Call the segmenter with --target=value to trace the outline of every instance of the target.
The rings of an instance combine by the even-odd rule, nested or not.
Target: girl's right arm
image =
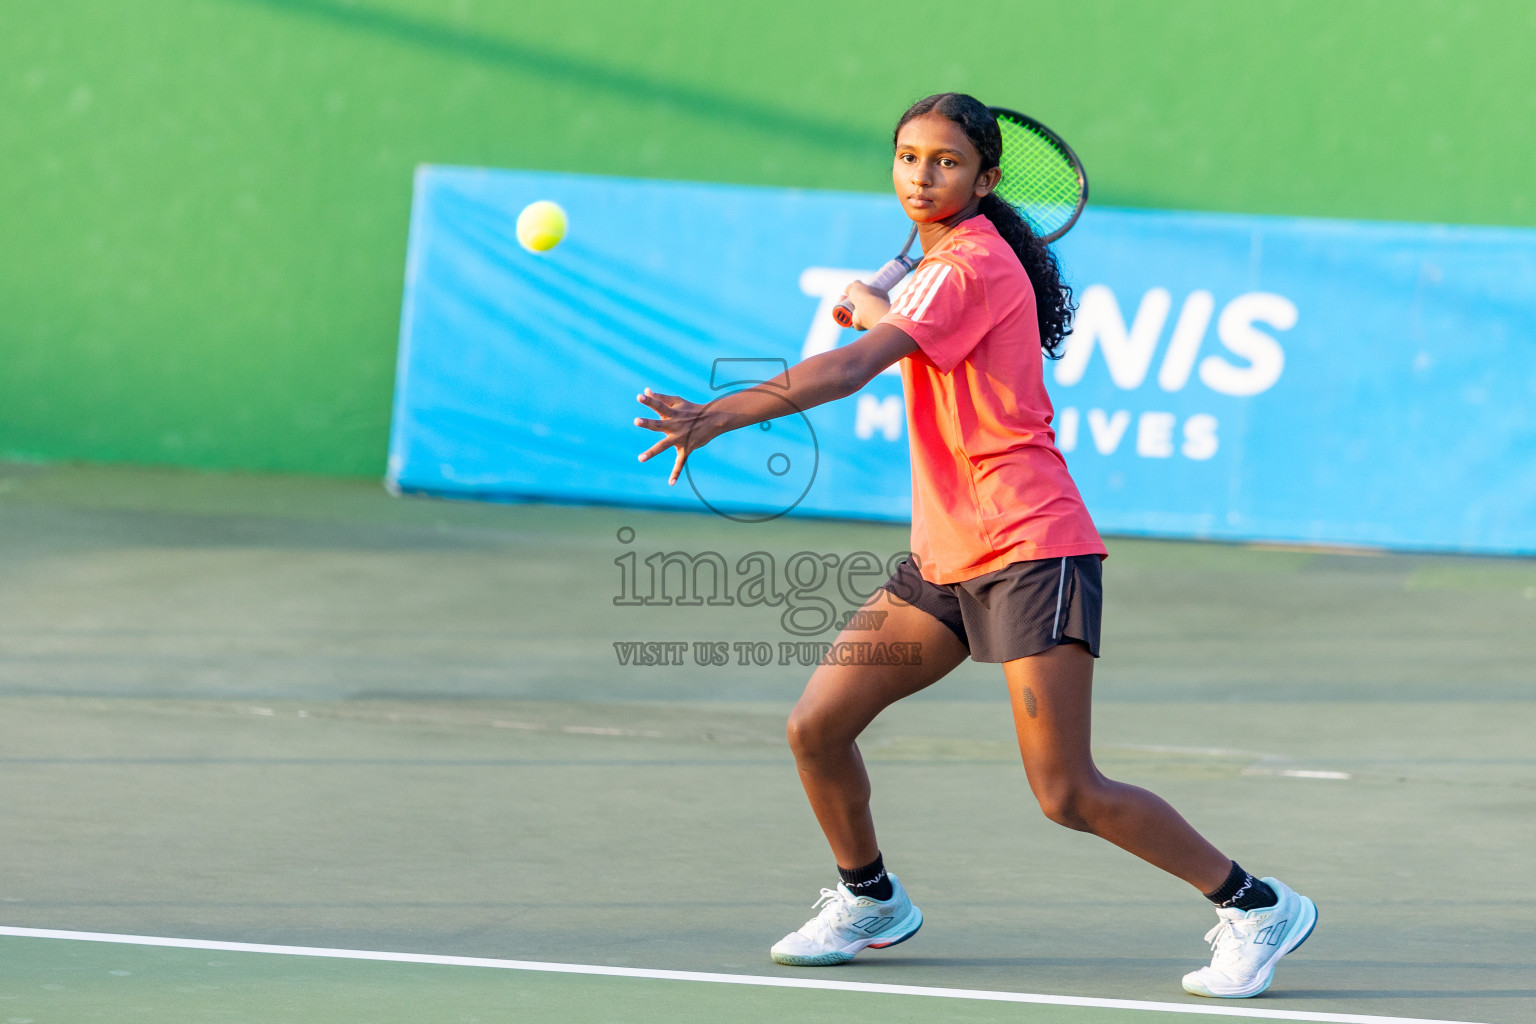
[[[888,366],[918,349],[916,343],[904,331],[887,324],[879,324],[853,343],[807,358],[773,380],[700,406],[678,397],[647,390],[636,398],[659,415],[656,419],[635,418],[635,425],[664,435],[638,458],[642,463],[672,447],[678,451],[668,484],[676,484],[688,455],[724,432],[814,407],[855,393]],[[873,305],[868,308],[850,288],[850,297],[855,298],[856,314],[874,312]],[[870,293],[878,305],[879,297]]]

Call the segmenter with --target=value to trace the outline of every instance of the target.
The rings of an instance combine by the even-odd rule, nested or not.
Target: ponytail
[[[1065,340],[1070,333],[1075,304],[1071,288],[1062,281],[1060,265],[1055,254],[1034,232],[1026,220],[1018,214],[1014,207],[993,193],[982,198],[979,208],[1017,255],[1034,288],[1041,346],[1048,358],[1060,358]]]
[[[994,194],[987,194],[978,207],[1016,254],[1034,288],[1040,339],[1043,352],[1050,358],[1060,358],[1076,307],[1071,287],[1062,279],[1061,268],[1054,252],[1039,238],[1026,220],[1009,204]],[[905,124],[917,117],[930,113],[937,113],[960,126],[981,156],[981,172],[999,166],[1002,144],[996,118],[986,106],[972,96],[956,93],[944,93],[927,97],[913,104],[897,122],[896,136]]]

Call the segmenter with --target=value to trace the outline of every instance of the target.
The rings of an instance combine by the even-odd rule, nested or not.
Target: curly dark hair
[[[979,212],[985,215],[1017,255],[1034,287],[1042,351],[1050,358],[1060,358],[1076,307],[1071,287],[1064,282],[1057,257],[1012,206],[993,193],[981,199]],[[898,121],[893,137],[893,147],[903,125],[918,117],[934,112],[960,126],[981,157],[981,172],[999,166],[1002,147],[1001,133],[994,116],[986,105],[970,95],[950,92],[928,96],[912,104]]]

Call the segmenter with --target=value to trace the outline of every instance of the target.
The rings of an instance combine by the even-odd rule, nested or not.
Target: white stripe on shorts
[[[1059,639],[1060,617],[1064,593],[1065,572],[1068,559],[1064,556],[1061,561],[1055,616],[1053,622],[1052,640]]]

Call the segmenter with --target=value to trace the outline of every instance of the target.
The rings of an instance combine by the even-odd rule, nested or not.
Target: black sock
[[[1248,873],[1234,861],[1228,877],[1222,886],[1205,896],[1218,907],[1233,907],[1245,911],[1267,908],[1276,905],[1278,897],[1270,886]]]
[[[882,856],[877,854],[876,859],[870,864],[861,868],[849,870],[839,866],[838,871],[843,884],[855,897],[864,896],[883,902],[888,900],[893,896],[894,890],[891,880],[885,869]]]

